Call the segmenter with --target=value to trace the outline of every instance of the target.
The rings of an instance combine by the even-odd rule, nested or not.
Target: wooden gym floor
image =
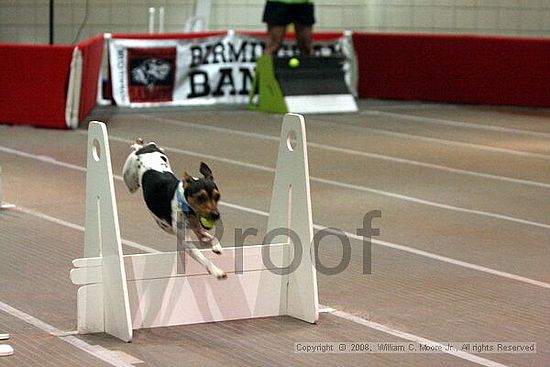
[[[87,122],[74,132],[0,125],[0,160],[5,201],[18,205],[17,209],[0,212],[0,333],[10,333],[15,355],[0,358],[1,366],[129,366],[340,366],[344,365],[365,366],[550,366],[550,137],[550,110],[369,100],[360,102],[360,114],[306,115],[314,222],[317,229],[336,226],[349,236],[352,250],[350,264],[339,275],[318,274],[319,297],[324,309],[316,326],[285,317],[139,330],[129,345],[103,334],[76,336],[76,288],[68,279],[72,259],[82,256],[83,236]],[[248,238],[247,243],[260,243],[265,230],[282,116],[259,113],[231,107],[136,110],[99,107],[87,118],[108,122],[113,169],[119,175],[131,141],[139,136],[166,148],[175,172],[196,174],[201,160],[211,165],[222,192],[222,212],[225,228],[223,244],[231,247],[236,228],[258,228],[258,238]],[[377,353],[315,354],[295,353],[295,342],[420,342],[428,340],[439,342],[536,342],[537,353]],[[174,239],[159,230],[146,210],[140,196],[128,194],[120,180],[114,180],[125,253],[140,252],[139,244],[167,252],[175,248]],[[382,217],[372,222],[381,233],[372,240],[371,274],[363,274],[363,246],[356,234],[366,212],[380,209]],[[340,263],[342,247],[334,237],[326,237],[320,244],[320,261],[328,268]]]

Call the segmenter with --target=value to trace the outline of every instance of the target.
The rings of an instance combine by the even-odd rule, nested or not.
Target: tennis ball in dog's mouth
[[[294,68],[298,67],[300,64],[300,60],[294,57],[292,59],[291,57],[288,63],[289,67]]]
[[[214,227],[215,223],[215,221],[213,220],[211,220],[205,217],[200,217],[200,222],[202,226],[206,229],[210,229]]]

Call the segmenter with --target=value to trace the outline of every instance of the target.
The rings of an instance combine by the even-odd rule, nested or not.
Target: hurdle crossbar
[[[210,258],[229,275],[227,279],[217,280],[195,261],[177,251],[172,252],[123,255],[119,227],[107,131],[104,122],[91,121],[88,132],[88,158],[86,190],[86,224],[84,258],[74,260],[70,276],[72,283],[79,286],[77,294],[78,333],[105,332],[127,342],[131,340],[135,329],[286,315],[312,323],[318,321],[318,295],[312,243],[313,234],[308,165],[304,118],[299,114],[286,114],[283,123],[267,231],[274,234],[271,242],[263,245],[225,248],[222,256],[216,255],[209,250],[202,250],[204,255]],[[280,271],[292,264],[291,270]],[[269,266],[264,263],[267,255]]]

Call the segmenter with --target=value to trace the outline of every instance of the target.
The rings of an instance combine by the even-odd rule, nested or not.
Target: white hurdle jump
[[[302,248],[292,241],[292,236],[283,234],[275,237],[283,240],[266,245],[225,248],[222,256],[213,254],[210,250],[204,250],[204,254],[229,275],[226,280],[217,280],[191,259],[176,252],[123,255],[122,251],[108,139],[105,124],[95,121],[90,123],[88,134],[88,154],[86,192],[85,258],[74,260],[70,276],[73,283],[79,286],[77,297],[79,333],[105,332],[125,341],[131,341],[134,329],[283,315],[287,315],[312,323],[318,320],[318,300],[316,274],[313,264],[314,255],[312,245],[313,234],[308,165],[304,118],[296,114],[286,114],[283,122],[267,232],[280,228],[291,229],[299,238]],[[278,269],[270,269],[263,264],[262,251],[269,250],[270,265]],[[293,272],[274,271],[292,263],[298,265]],[[242,256],[241,266],[236,269],[236,256]],[[158,230],[152,223],[151,230]],[[183,260],[184,266],[177,267]]]
[[[14,206],[16,205],[5,203],[3,200],[2,181],[2,168],[0,165],[0,210],[8,209],[16,207]]]

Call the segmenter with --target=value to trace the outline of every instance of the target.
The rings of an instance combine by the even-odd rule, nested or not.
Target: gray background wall
[[[315,29],[319,31],[339,31],[345,29],[357,31],[392,32],[407,32],[512,35],[519,36],[550,37],[550,0],[315,0],[317,22]],[[169,32],[181,32],[186,20],[194,14],[195,0],[55,0],[55,39],[57,44],[69,44],[103,32],[147,32],[148,7],[165,7],[165,30]],[[0,42],[11,42],[41,44],[48,44],[49,0],[0,0]],[[261,18],[264,0],[212,0],[209,22],[209,28],[213,30],[264,30]],[[80,34],[77,30],[86,20]]]

